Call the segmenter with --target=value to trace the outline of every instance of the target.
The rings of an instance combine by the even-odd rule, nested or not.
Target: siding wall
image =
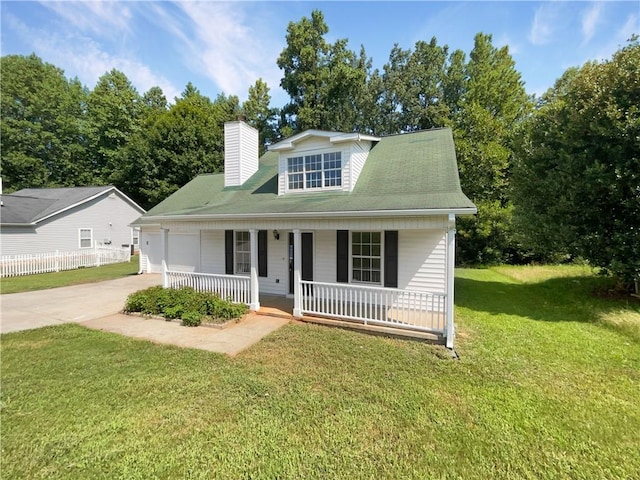
[[[108,239],[113,246],[131,245],[131,229],[129,225],[141,215],[140,211],[134,207],[116,192],[111,192],[46,220],[33,228],[2,227],[0,231],[0,250],[2,255],[28,254],[75,250],[79,248],[79,228],[91,228],[93,232],[93,243],[102,243]]]
[[[414,231],[399,231],[398,264],[398,288],[439,293],[446,293],[446,230],[416,230]]]
[[[372,142],[355,142],[351,145],[350,164],[350,169],[348,179],[345,183],[348,183],[346,190],[352,191],[356,184],[370,151]]]
[[[168,242],[168,269],[185,272],[197,272],[201,271],[200,266],[200,234],[179,234],[170,232]]]
[[[398,276],[398,288],[439,293],[446,293],[446,229],[399,229]],[[169,233],[169,267],[175,269],[220,274],[225,274],[225,248],[224,229],[217,230],[204,230],[200,233],[185,234]],[[272,229],[268,229],[267,244],[267,262],[268,276],[259,278],[260,292],[264,294],[285,295],[288,291],[288,234],[290,230],[279,228],[280,240],[273,239]],[[314,277],[316,281],[334,283],[336,279],[336,228],[328,230],[317,230],[301,229],[305,231],[313,231],[314,241]],[[141,253],[144,257],[152,246],[145,243],[156,240],[161,262],[161,234],[143,230],[141,245]],[[353,225],[347,230],[356,231],[361,230]],[[388,225],[378,230],[395,229]],[[235,230],[249,229],[240,227]]]
[[[224,173],[226,186],[234,186],[241,185],[258,170],[259,147],[258,149],[258,131],[243,122],[237,122],[227,122],[224,126],[225,160],[225,169]]]

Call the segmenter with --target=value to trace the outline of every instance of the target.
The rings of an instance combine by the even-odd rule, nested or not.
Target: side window
[[[88,228],[80,228],[79,231],[79,248],[91,248],[93,245],[93,236],[92,229]]]
[[[251,269],[250,235],[248,231],[237,231],[235,234],[235,273],[238,274],[250,273]]]
[[[354,282],[381,284],[381,232],[352,232],[352,278]]]

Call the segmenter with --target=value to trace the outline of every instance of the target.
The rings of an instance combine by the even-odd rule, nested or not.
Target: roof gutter
[[[396,210],[349,211],[323,212],[304,212],[270,213],[232,214],[221,214],[217,215],[211,214],[164,215],[153,216],[148,218],[154,221],[169,221],[176,220],[191,221],[214,220],[231,220],[257,218],[297,219],[300,218],[351,218],[374,217],[405,216],[437,216],[453,214],[456,215],[472,215],[477,213],[477,208],[473,207],[465,207],[467,208],[445,209],[418,209]],[[145,223],[140,225],[150,225]]]

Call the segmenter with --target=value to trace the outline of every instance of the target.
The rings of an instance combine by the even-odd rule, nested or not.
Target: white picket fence
[[[0,277],[10,277],[68,270],[125,262],[129,262],[131,257],[130,249],[126,248],[107,246],[98,246],[93,248],[62,252],[58,251],[38,254],[12,255],[0,256]]]

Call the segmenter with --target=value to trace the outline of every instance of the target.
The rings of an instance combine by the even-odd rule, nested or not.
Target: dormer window
[[[326,187],[342,187],[342,166],[341,151],[326,153],[292,157],[287,158],[287,184],[288,190],[296,190],[319,189]]]

